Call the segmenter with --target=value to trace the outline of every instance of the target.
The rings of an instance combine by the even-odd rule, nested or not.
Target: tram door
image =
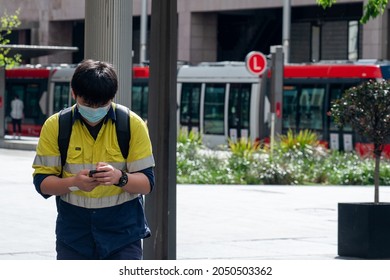
[[[50,80],[48,108],[48,116],[49,116],[65,108],[72,106],[76,101],[72,98],[70,82],[76,68],[62,68],[60,69],[56,69],[53,73]]]
[[[344,126],[343,128],[339,128],[331,117],[328,117],[329,121],[329,147],[333,150],[338,150],[351,151],[354,149],[353,138],[353,134],[352,127],[349,125]],[[331,103],[332,101],[341,97],[345,90],[355,85],[356,84],[330,84],[330,98],[329,111],[331,108]]]
[[[53,103],[52,101],[53,107],[53,112],[49,113],[52,114],[58,112],[63,109],[71,106],[72,104],[72,100],[70,87],[70,83],[68,82],[58,82],[54,84],[53,95]]]
[[[225,104],[227,103],[226,96],[226,83],[206,83],[204,91],[204,97],[202,101],[202,125],[203,141],[207,146],[212,147],[217,147],[215,146],[226,144],[227,142],[225,130],[226,112],[225,108],[226,108]]]
[[[245,84],[235,83],[230,85],[229,95],[228,110],[228,136],[231,141],[235,142],[241,138],[249,138],[250,134],[250,111],[251,89],[251,84]]]
[[[39,136],[41,127],[47,117],[46,112],[44,112],[46,103],[44,99],[47,91],[47,79],[8,79],[5,92],[6,100],[6,116],[10,115],[11,108],[10,104],[14,96],[18,95],[20,99],[24,102],[24,118],[22,124],[22,135],[29,136]],[[8,133],[12,131],[12,124],[9,118],[7,129]]]
[[[181,129],[188,132],[192,131],[196,133],[200,133],[200,103],[201,89],[202,83],[183,83],[181,89],[180,108],[179,113],[180,111],[179,121],[180,119],[180,125]]]
[[[148,97],[149,91],[148,80],[146,79],[135,79],[133,80],[132,89],[132,96],[131,109],[142,118],[142,119],[147,120],[148,107]]]
[[[325,93],[326,89],[324,84],[286,84],[283,88],[283,133],[285,133],[289,130],[297,131],[306,129],[317,132],[321,139],[324,130],[323,117],[325,115],[324,108]]]

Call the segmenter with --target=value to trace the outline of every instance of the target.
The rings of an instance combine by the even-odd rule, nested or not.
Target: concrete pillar
[[[132,50],[132,0],[85,0],[85,58],[87,58],[109,62],[113,64],[117,71],[119,82],[119,86],[115,101],[126,106],[131,107]]]
[[[49,29],[49,11],[48,7],[50,7],[49,4],[48,0],[43,0],[38,2],[39,8],[40,6],[39,15],[39,27],[37,37],[38,35],[38,40],[37,45],[48,45]],[[32,60],[31,62],[34,63],[48,64],[48,58],[47,56],[43,56]]]
[[[149,132],[153,147],[153,151],[156,163],[155,172],[156,182],[155,190],[150,194],[146,196],[146,213],[152,232],[152,237],[145,240],[144,245],[144,258],[157,260],[176,259],[176,146],[177,132],[176,125],[177,103],[176,99],[177,49],[177,0],[152,0],[151,28],[150,59],[150,69],[148,119]]]
[[[389,59],[388,54],[388,37],[389,33],[388,22],[388,10],[386,10],[383,15],[380,15],[376,18],[369,20],[366,24],[362,25],[363,30],[362,39],[362,59]]]

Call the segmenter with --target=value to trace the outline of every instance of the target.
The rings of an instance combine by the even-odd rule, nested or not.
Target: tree
[[[375,187],[374,202],[379,204],[379,169],[381,156],[385,143],[388,142],[390,134],[390,81],[384,80],[380,82],[374,81],[368,81],[358,86],[346,90],[341,98],[336,100],[332,103],[331,114],[337,124],[342,127],[346,124],[350,124],[357,133],[363,136],[374,145],[374,149],[373,153],[375,158],[374,183]]]
[[[5,11],[2,17],[0,17],[1,24],[0,31],[0,45],[6,45],[10,43],[8,37],[12,32],[12,30],[20,25],[21,23],[19,19],[19,9],[13,15],[9,15]],[[9,56],[10,48],[4,47],[0,47],[0,67],[4,67],[9,68],[19,64],[21,61],[21,56],[19,53],[13,56]]]
[[[366,4],[364,6],[364,10],[362,18],[360,20],[361,23],[364,24],[370,20],[371,18],[375,18],[381,14],[385,11],[388,3],[388,0],[368,0]],[[331,7],[335,2],[336,4],[336,0],[316,0],[317,3],[325,9]]]

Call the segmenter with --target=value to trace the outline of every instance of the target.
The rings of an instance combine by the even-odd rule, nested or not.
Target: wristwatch
[[[116,185],[114,186],[122,187],[126,185],[128,181],[128,177],[127,173],[122,170],[120,170],[122,174],[122,176],[120,178],[118,183],[113,185]]]

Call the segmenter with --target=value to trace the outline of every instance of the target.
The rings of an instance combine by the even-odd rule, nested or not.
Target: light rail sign
[[[266,69],[267,65],[267,60],[264,54],[260,52],[255,51],[251,51],[253,52],[248,53],[245,60],[247,70],[252,74],[258,76],[262,74],[263,74]]]

